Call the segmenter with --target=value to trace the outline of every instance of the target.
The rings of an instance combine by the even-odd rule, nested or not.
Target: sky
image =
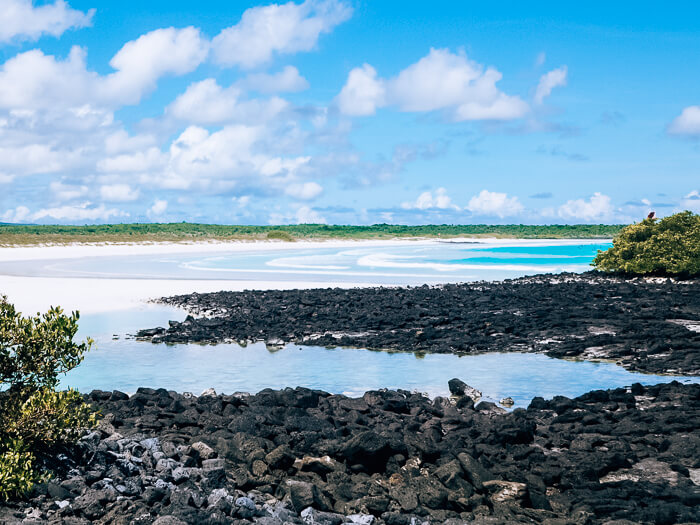
[[[309,0],[275,4],[238,1],[123,0],[119,2],[0,0],[0,222],[62,224],[181,221],[232,224],[518,223],[529,224],[626,223],[642,219],[653,209],[660,217],[685,209],[700,212],[700,6],[692,2],[585,2],[528,2]]]

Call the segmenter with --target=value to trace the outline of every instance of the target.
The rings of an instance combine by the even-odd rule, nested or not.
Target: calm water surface
[[[452,355],[423,355],[370,351],[359,349],[328,349],[320,347],[289,345],[280,350],[270,351],[260,342],[244,348],[234,344],[206,345],[187,344],[171,345],[156,345],[131,339],[126,335],[144,327],[165,326],[169,319],[183,320],[185,313],[169,307],[146,305],[131,312],[88,315],[81,318],[80,336],[92,335],[98,347],[90,352],[83,363],[63,380],[63,384],[84,391],[99,389],[132,392],[141,386],[199,393],[212,386],[220,393],[257,392],[263,389],[301,386],[350,395],[360,395],[369,389],[398,388],[423,392],[431,396],[448,395],[447,380],[458,377],[483,392],[485,399],[495,401],[510,395],[519,407],[527,406],[534,396],[552,397],[556,395],[577,396],[590,390],[626,386],[636,382],[652,384],[676,379],[683,382],[698,382],[700,378],[679,378],[632,373],[614,364],[557,360],[535,354],[499,353],[460,357]]]
[[[526,406],[534,396],[579,395],[592,389],[625,386],[637,382],[653,384],[672,378],[631,373],[613,364],[554,360],[541,355],[508,353],[460,357],[449,355],[417,356],[411,353],[390,353],[353,349],[331,349],[290,345],[278,351],[270,351],[261,343],[242,348],[231,344],[212,346],[186,345],[154,345],[127,337],[143,327],[166,326],[168,320],[183,320],[185,312],[161,306],[143,304],[131,310],[81,316],[79,336],[95,338],[97,347],[88,354],[83,364],[67,376],[62,383],[86,391],[93,389],[135,391],[140,385],[199,393],[210,386],[223,393],[300,386],[356,395],[369,389],[399,388],[424,392],[432,396],[448,394],[447,381],[456,376],[482,391],[486,399],[496,400],[511,395],[518,406]],[[100,257],[50,261],[0,262],[0,274],[63,277],[177,279],[255,281],[302,281],[410,285],[505,279],[546,272],[586,271],[597,251],[610,246],[599,241],[529,242],[503,242],[495,245],[477,242],[419,242],[402,245],[371,244],[346,247],[292,247],[262,250],[253,245],[232,252]],[[680,381],[699,381],[696,377]]]

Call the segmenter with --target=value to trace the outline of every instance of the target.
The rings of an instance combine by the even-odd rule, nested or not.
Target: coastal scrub
[[[633,275],[647,275],[674,276],[686,278],[700,276],[700,216],[689,211],[685,211],[660,219],[648,218],[639,223],[626,226],[613,240],[613,247],[605,251],[599,251],[592,264],[597,270]]]
[[[0,500],[19,496],[29,491],[34,484],[43,478],[39,465],[41,459],[50,458],[59,446],[75,442],[82,434],[85,428],[93,426],[97,416],[76,390],[58,391],[59,374],[68,372],[80,363],[92,344],[91,339],[79,344],[74,342],[79,314],[75,312],[68,316],[59,308],[53,307],[45,314],[24,318],[4,297],[0,295]]]

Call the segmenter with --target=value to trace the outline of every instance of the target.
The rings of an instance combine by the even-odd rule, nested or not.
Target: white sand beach
[[[63,261],[73,259],[154,255],[204,254],[214,256],[219,253],[280,251],[325,248],[388,247],[430,245],[438,243],[479,243],[491,246],[536,246],[548,244],[576,244],[599,243],[600,239],[585,240],[569,239],[552,241],[540,239],[535,240],[482,238],[464,238],[447,240],[425,239],[297,241],[293,243],[266,241],[112,244],[82,244],[50,246],[0,247],[0,262],[13,262],[21,269],[9,276],[0,271],[0,291],[21,311],[27,314],[45,310],[52,305],[59,305],[68,311],[77,309],[84,313],[94,313],[129,309],[150,299],[170,295],[224,290],[313,288],[334,286],[341,287],[372,286],[377,283],[315,281],[313,272],[307,272],[309,279],[291,280],[251,280],[237,279],[234,273],[231,279],[183,279],[121,278],[49,277],[21,271],[22,261]]]

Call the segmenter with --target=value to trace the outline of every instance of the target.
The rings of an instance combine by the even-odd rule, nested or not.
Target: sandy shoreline
[[[130,309],[152,298],[169,295],[226,290],[237,291],[243,290],[288,289],[370,286],[374,283],[350,283],[318,281],[311,274],[308,279],[291,281],[269,280],[253,280],[155,279],[46,277],[30,275],[4,275],[0,273],[0,291],[21,311],[28,313],[46,310],[50,305],[60,305],[66,310],[80,310],[83,314]],[[606,242],[600,239],[525,239],[459,238],[444,240],[418,238],[414,239],[299,241],[291,243],[274,241],[199,242],[185,243],[83,244],[52,246],[0,247],[0,262],[45,261],[100,257],[185,254],[196,253],[205,255],[229,252],[260,252],[274,250],[292,250],[326,248],[346,248],[374,246],[386,247],[428,245],[445,242],[456,243],[479,243],[491,246],[533,246],[556,243],[561,245]]]

